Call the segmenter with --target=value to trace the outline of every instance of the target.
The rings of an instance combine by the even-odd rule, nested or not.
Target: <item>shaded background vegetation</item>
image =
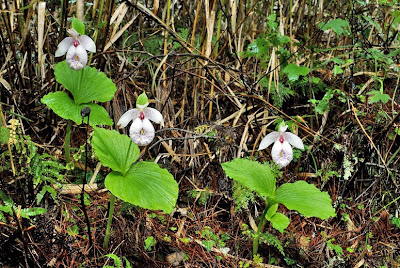
[[[85,1],[86,34],[95,40],[98,51],[91,56],[90,65],[106,73],[119,88],[114,99],[105,106],[115,123],[127,109],[132,108],[138,95],[144,90],[153,101],[152,105],[163,113],[166,129],[159,131],[153,144],[143,149],[144,159],[156,161],[171,172],[179,183],[180,191],[176,212],[170,215],[139,209],[118,201],[110,249],[101,247],[106,224],[108,195],[102,184],[107,169],[100,167],[90,150],[88,159],[84,158],[85,126],[74,126],[72,136],[74,162],[67,167],[62,155],[66,122],[40,103],[41,96],[60,89],[54,78],[53,65],[63,59],[54,57],[57,45],[65,36],[76,10],[76,1],[46,1],[45,13],[38,13],[38,1],[5,1],[1,2],[0,96],[2,132],[10,132],[10,138],[2,140],[0,151],[0,189],[13,200],[14,209],[0,217],[0,264],[14,266],[101,266],[108,260],[102,256],[110,253],[127,258],[134,267],[168,267],[172,263],[169,258],[176,257],[181,267],[234,267],[254,265],[249,237],[265,202],[224,176],[220,164],[237,157],[249,157],[262,162],[271,160],[269,150],[257,152],[260,140],[284,118],[308,146],[304,152],[296,151],[295,161],[282,171],[281,183],[305,179],[331,195],[338,216],[325,222],[281,209],[292,221],[284,234],[268,228],[259,252],[263,262],[280,266],[328,267],[397,266],[399,262],[398,173],[399,159],[399,34],[399,6],[396,1],[293,1],[221,0],[171,1]],[[58,190],[60,184],[80,184],[86,162],[97,185],[85,198],[93,232],[94,246],[88,245],[82,211],[79,206],[79,194]],[[34,211],[27,217],[21,216],[21,208]],[[47,213],[37,216],[35,208],[47,208]],[[223,257],[219,249],[230,248],[228,256]],[[10,201],[2,195],[3,205]]]

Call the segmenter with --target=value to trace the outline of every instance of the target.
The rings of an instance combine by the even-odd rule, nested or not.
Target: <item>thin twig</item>
[[[398,186],[394,178],[392,173],[387,166],[386,163],[377,147],[375,145],[372,139],[368,134],[361,123],[357,115],[356,111],[357,111],[353,105],[352,102],[350,102],[354,116],[355,116],[357,122],[367,138],[372,146],[374,148],[382,162],[386,169],[389,175],[390,175],[395,186],[398,187]]]

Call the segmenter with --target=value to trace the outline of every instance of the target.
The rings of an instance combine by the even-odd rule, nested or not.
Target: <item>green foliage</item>
[[[116,85],[103,73],[94,68],[86,66],[83,69],[76,71],[68,67],[66,61],[62,61],[55,66],[55,75],[57,82],[61,84],[72,93],[73,99],[71,99],[67,93],[61,91],[50,93],[44,96],[41,101],[54,111],[58,115],[66,119],[73,120],[77,125],[82,123],[81,111],[83,107],[88,107],[91,109],[90,118],[90,126],[103,125],[112,125],[113,123],[106,110],[99,105],[91,102],[96,101],[102,102],[111,100],[116,92]],[[87,123],[87,116],[84,121]]]
[[[204,205],[205,205],[207,201],[212,195],[212,191],[210,190],[206,187],[205,189],[193,189],[188,191],[189,196],[190,196],[195,199],[196,199],[199,204]]]
[[[385,94],[377,90],[373,90],[367,93],[369,96],[369,98],[368,99],[370,104],[382,102],[384,104],[385,104],[391,99],[389,95],[387,94]]]
[[[281,110],[282,107],[284,102],[294,95],[294,91],[290,88],[285,86],[283,83],[279,83],[278,89],[277,87],[276,89],[275,83],[271,83],[270,94],[271,92],[272,99],[274,106]],[[269,79],[265,77],[260,80],[260,85],[262,90],[264,90],[268,89],[269,85]]]
[[[67,230],[68,235],[72,236],[73,237],[77,236],[79,233],[79,227],[75,224],[73,225],[68,227]]]
[[[260,237],[264,243],[268,244],[268,245],[272,246],[278,250],[284,257],[285,255],[282,242],[275,236],[272,234],[268,232],[263,232],[265,233],[261,233]]]
[[[48,211],[44,208],[39,207],[25,208],[22,209],[14,203],[10,197],[6,195],[3,191],[0,190],[0,198],[3,202],[4,205],[0,204],[0,219],[6,221],[6,219],[4,215],[4,213],[8,214],[13,217],[14,212],[18,214],[20,216],[27,219],[46,213]]]
[[[180,38],[182,42],[186,43],[190,43],[190,39],[189,33],[190,35],[190,31],[188,28],[178,27],[177,26],[176,32],[177,34]],[[173,41],[173,45],[172,49],[177,49],[182,48],[182,45],[178,42],[174,40],[172,36],[168,36],[170,37],[169,43]],[[200,47],[200,35],[196,35],[195,38],[194,43],[194,47],[197,49],[201,48]],[[214,36],[213,37],[213,44],[215,43]],[[196,49],[193,53],[197,53]]]
[[[34,187],[42,183],[56,184],[64,181],[66,167],[61,164],[52,156],[46,153],[42,154],[38,153],[38,149],[34,142],[32,142],[30,136],[26,135],[22,135],[22,129],[16,125],[12,130],[13,136],[10,135],[10,147],[14,150],[13,154],[16,174],[17,176],[25,174],[29,174],[33,177]],[[0,154],[0,162],[5,164],[0,166],[0,171],[11,169],[10,162],[5,160],[9,155],[8,150]]]
[[[164,224],[167,224],[167,221],[164,215],[160,215],[155,213],[149,213],[148,216],[150,218],[156,218],[161,222]]]
[[[230,237],[227,233],[223,233],[219,235],[213,233],[211,227],[207,226],[206,226],[202,229],[201,234],[202,239],[203,237],[202,243],[207,250],[209,251],[215,246],[221,249],[225,247],[227,245],[224,243],[230,239]]]
[[[289,209],[296,210],[305,216],[310,217],[317,217],[321,219],[327,219],[336,215],[334,209],[331,204],[331,198],[327,192],[322,192],[313,185],[308,183],[304,181],[298,181],[294,183],[286,183],[282,185],[277,189],[275,198],[276,202],[280,203],[284,205]]]
[[[263,256],[262,258],[259,254],[255,254],[254,256],[253,254],[253,261],[255,264],[259,264],[263,263]]]
[[[398,227],[399,229],[400,227],[400,218],[398,217],[392,217],[390,221],[392,225],[394,225]]]
[[[343,103],[346,102],[346,96],[341,90],[337,89],[336,90],[328,89],[324,96],[321,100],[311,99],[308,101],[311,103],[315,106],[315,110],[318,114],[322,114],[327,111],[330,111],[332,105],[330,101],[335,97],[336,97],[340,100],[339,101]]]
[[[165,169],[160,168],[155,162],[139,162],[132,166],[139,156],[139,150],[137,145],[132,142],[130,138],[115,131],[97,128],[93,136],[92,145],[96,155],[102,164],[109,167],[113,170],[105,179],[105,185],[108,190],[120,199],[143,208],[157,210],[162,210],[168,214],[172,211],[176,203],[178,195],[178,185],[171,174]]]
[[[276,88],[274,83],[271,85],[271,89],[272,99],[274,106],[280,109],[283,107],[283,103],[287,100],[292,96],[294,96],[294,91],[290,88],[283,85],[285,84],[279,83],[279,88]]]
[[[246,262],[246,263],[242,261],[239,261],[239,267],[242,268],[249,268],[250,266],[250,262]]]
[[[110,167],[114,171],[126,174],[130,168],[132,164],[136,161],[139,156],[140,151],[138,146],[127,136],[121,134],[114,130],[110,130],[99,128],[95,128],[93,137],[92,141],[92,145],[96,155],[104,166]]]
[[[335,65],[333,70],[334,76],[338,76],[336,75],[344,73],[343,69],[339,66],[337,65]]]
[[[46,182],[50,184],[55,184],[60,183],[65,181],[65,175],[66,167],[58,162],[53,156],[46,154],[41,155],[37,153],[37,149],[33,142],[30,142],[29,145],[31,153],[31,160],[29,163],[29,173],[33,175],[34,185],[38,185],[41,183]],[[47,190],[48,192],[52,193],[52,190]]]
[[[151,55],[157,55],[161,54],[161,47],[163,46],[164,38],[165,37],[154,35],[142,40],[142,41],[144,48],[144,50],[148,52]],[[149,56],[144,54],[142,57],[144,59],[148,58]]]
[[[145,105],[149,103],[148,98],[145,92],[143,92],[143,93],[139,95],[136,102],[136,106],[138,107],[138,105],[144,106]]]
[[[7,142],[10,136],[10,130],[6,127],[0,127],[0,144],[8,143]]]
[[[273,227],[282,232],[289,225],[289,219],[281,213],[277,214],[277,204],[283,204],[289,209],[298,211],[305,216],[310,217],[317,217],[322,219],[326,219],[337,214],[331,204],[331,199],[327,192],[322,192],[313,185],[304,181],[300,181],[293,183],[286,183],[282,185],[276,190],[276,182],[275,175],[268,166],[253,161],[239,158],[222,164],[224,170],[228,176],[264,197],[266,197],[268,211],[267,212],[266,219],[271,222]]]
[[[233,192],[233,196],[232,196],[235,203],[235,206],[234,211],[236,212],[248,208],[250,201],[251,203],[255,202],[255,197],[254,193],[238,181],[233,181],[233,188],[232,186]]]
[[[303,66],[299,66],[295,64],[289,64],[283,69],[283,73],[287,74],[289,81],[294,81],[298,80],[300,76],[305,76],[309,74],[310,70],[308,67]]]
[[[87,107],[91,108],[90,119],[90,126],[103,125],[107,125],[111,126],[113,123],[112,119],[109,116],[107,111],[101,106],[97,104],[93,103],[86,103],[78,105],[70,98],[66,92],[61,91],[57,91],[48,94],[43,97],[41,101],[45,104],[56,113],[56,114],[65,119],[73,120],[76,124],[80,125],[82,122],[81,112],[82,108]],[[85,123],[87,123],[87,116],[84,120]]]
[[[145,250],[147,251],[151,251],[153,246],[156,245],[157,241],[153,236],[150,236],[146,238],[145,241]]]
[[[317,177],[321,177],[321,179],[323,182],[327,182],[329,179],[333,177],[340,178],[340,175],[337,169],[336,163],[329,163],[329,167],[328,165],[325,169],[319,169],[316,174]]]
[[[61,84],[73,94],[74,103],[78,105],[85,103],[89,103],[92,101],[97,101],[102,102],[109,101],[113,98],[116,91],[116,87],[112,80],[107,77],[103,72],[99,72],[96,68],[86,66],[82,69],[78,71],[72,70],[67,64],[65,60],[57,64],[54,68],[54,72],[57,82]]]
[[[283,214],[278,212],[276,212],[271,216],[269,216],[267,215],[266,219],[271,222],[273,228],[274,228],[283,233],[285,229],[286,229],[290,222],[290,219]]]
[[[343,250],[341,246],[340,245],[336,245],[332,243],[333,241],[334,243],[335,239],[331,239],[327,241],[327,247],[335,252],[338,257],[341,258],[343,255]]]
[[[202,243],[208,252],[209,251],[216,245],[216,242],[213,240],[203,240]]]
[[[104,265],[103,268],[123,268],[123,263],[121,259],[121,258],[116,255],[111,253],[104,256],[105,257],[111,258],[114,262],[114,265],[112,266],[108,265]],[[123,257],[123,258],[125,261],[125,266],[126,268],[130,268],[132,267],[130,263],[126,258],[127,257]]]
[[[75,29],[80,35],[84,35],[85,33],[85,27],[83,23],[81,21],[74,17],[72,20],[72,25],[73,29]]]
[[[43,198],[46,193],[48,192],[54,201],[55,200],[57,203],[57,194],[54,188],[50,186],[46,185],[44,186],[43,186],[41,191],[36,195],[36,201],[37,205],[39,205]]]
[[[346,36],[350,35],[350,26],[348,22],[349,21],[344,20],[339,18],[340,19],[335,19],[328,21],[330,22],[324,23],[322,22],[318,25],[321,30],[325,31],[330,29],[338,35],[342,35]]]
[[[281,241],[275,236],[272,234],[268,232],[263,232],[265,233],[261,233],[260,236],[262,242],[274,247],[275,248],[284,256],[285,256],[283,245]],[[256,235],[254,231],[250,229],[248,225],[246,224],[242,224],[241,226],[242,234],[247,237],[253,239]]]
[[[275,175],[270,169],[269,165],[263,165],[254,161],[252,161],[245,159],[237,158],[229,162],[223,163],[222,166],[226,174],[233,179],[241,183],[252,191],[256,191],[259,195],[271,198],[272,200],[275,196],[276,182]]]
[[[257,38],[256,40],[248,45],[246,53],[246,57],[254,57],[258,59],[260,59],[267,60],[267,56],[269,56],[270,44],[270,43],[267,39],[263,38]]]
[[[367,60],[371,60],[372,61],[374,65],[373,66],[376,73],[376,77],[375,78],[383,84],[383,78],[385,77],[378,77],[378,70],[382,70],[385,74],[389,68],[397,71],[399,70],[397,64],[396,66],[397,59],[396,59],[400,52],[400,49],[397,49],[389,53],[385,53],[381,50],[373,47],[366,50],[366,55],[364,51],[360,53],[356,56],[364,58]]]
[[[106,178],[105,183],[106,188],[116,196],[125,201],[147,209],[162,210],[166,213],[172,212],[176,203],[178,194],[178,186],[172,175],[166,170],[159,167],[156,163],[150,162],[139,162],[131,167],[125,175],[115,171],[111,172]]]
[[[282,36],[277,28],[278,24],[276,21],[276,14],[274,13],[267,17],[267,34],[262,34],[251,43],[248,46],[243,56],[246,58],[254,57],[255,58],[261,60],[261,65],[265,68],[267,68],[266,63],[270,60],[270,56],[272,48],[275,47],[280,48],[285,44],[290,42],[290,38],[286,36]],[[284,50],[279,49],[279,54],[283,54],[287,55]]]

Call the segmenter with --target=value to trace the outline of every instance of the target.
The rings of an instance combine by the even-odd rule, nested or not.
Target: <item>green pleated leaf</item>
[[[269,220],[271,223],[273,228],[274,228],[283,233],[285,229],[286,229],[290,222],[290,219],[283,214],[278,212],[274,214]]]
[[[89,107],[91,110],[89,122],[91,126],[102,125],[113,125],[113,121],[109,116],[107,111],[101,106],[97,104],[93,103],[85,103],[78,105],[70,98],[66,92],[60,91],[50,93],[44,96],[41,101],[54,111],[56,114],[65,119],[73,120],[78,125],[82,123],[81,110],[85,107]],[[87,123],[87,116],[83,122]]]
[[[127,135],[123,135],[114,130],[110,130],[99,128],[95,128],[93,137],[92,141],[92,145],[96,155],[104,166],[110,167],[113,171],[117,171],[124,174],[129,170],[131,166],[137,159],[139,155],[140,151],[138,147]]]
[[[255,191],[259,194],[263,196],[273,198],[275,195],[276,181],[275,176],[268,165],[264,165],[257,162],[245,159],[238,158],[229,162],[223,163],[222,166],[228,177],[232,178],[234,180],[238,181],[251,190]]]
[[[77,72],[69,67],[68,66],[65,60],[57,64],[54,68],[55,76],[57,81],[70,91],[76,104],[88,103],[92,101],[99,101],[101,102],[110,101],[113,97],[116,91],[116,86],[103,72],[99,72],[97,69],[87,66]]]
[[[294,183],[288,183],[284,184],[277,189],[275,197],[275,201],[284,205],[289,209],[296,210],[305,216],[310,217],[317,217],[321,219],[327,219],[336,215],[334,209],[331,204],[332,202],[330,197],[327,192],[322,192],[312,184],[310,184],[304,181],[298,181]]]
[[[131,167],[125,176],[118,172],[112,172],[106,177],[105,184],[106,188],[117,197],[127,202],[146,209],[158,210],[162,210],[166,213],[171,213],[175,206],[178,195],[178,185],[171,174],[165,169],[160,168],[158,165],[152,162],[139,162]]]

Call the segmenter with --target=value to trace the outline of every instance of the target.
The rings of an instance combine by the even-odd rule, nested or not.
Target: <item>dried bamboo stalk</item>
[[[41,79],[44,80],[45,78],[45,69],[44,64],[45,56],[43,53],[44,35],[45,15],[46,2],[40,2],[38,6],[38,43],[37,47],[38,51],[38,58],[39,72],[41,75]]]

